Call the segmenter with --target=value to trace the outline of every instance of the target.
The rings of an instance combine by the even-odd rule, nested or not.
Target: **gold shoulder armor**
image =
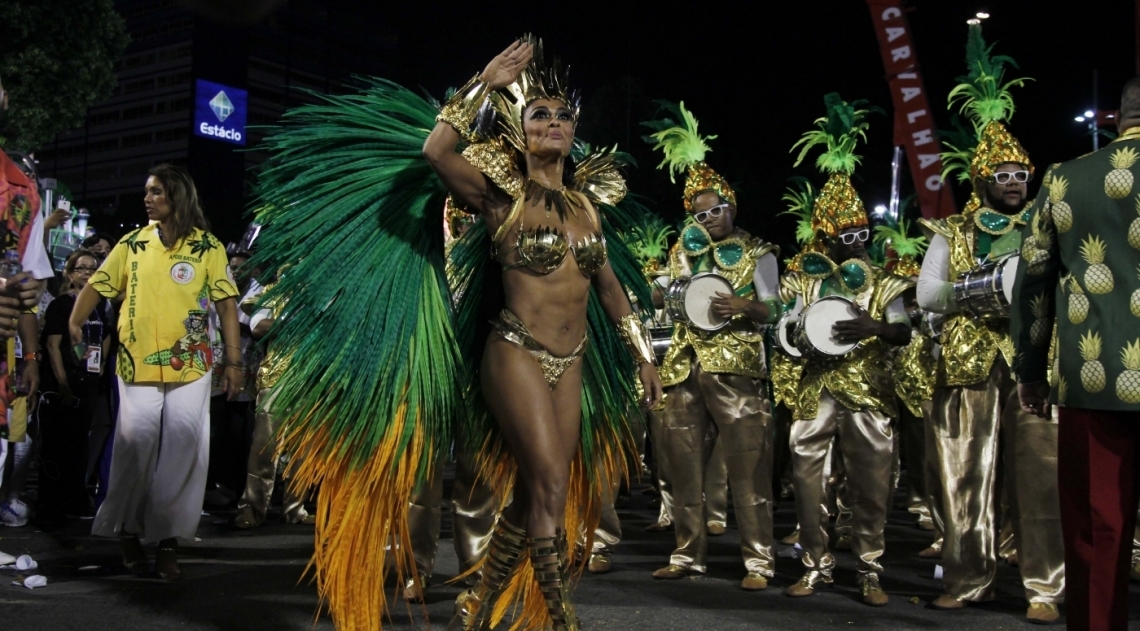
[[[609,205],[615,205],[623,199],[627,192],[627,187],[624,179],[619,170],[615,154],[611,151],[602,150],[594,152],[577,164],[574,174],[575,189],[583,194],[594,203]]]
[[[917,285],[912,279],[879,269],[876,289],[876,293],[874,298],[880,310],[885,311],[888,305],[907,290]]]
[[[513,161],[513,151],[507,148],[499,137],[488,141],[471,144],[464,149],[462,155],[469,163],[485,175],[496,185],[513,199],[520,199],[524,193],[524,179],[518,172]]]
[[[919,218],[918,223],[923,227],[938,235],[942,236],[947,239],[952,238],[955,232],[949,223],[950,219],[960,218],[960,215],[954,215],[948,218],[936,219]]]

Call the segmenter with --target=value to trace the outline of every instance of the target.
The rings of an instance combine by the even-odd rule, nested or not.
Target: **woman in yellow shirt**
[[[151,224],[125,235],[79,295],[69,321],[72,344],[81,345],[83,323],[100,298],[124,298],[118,325],[120,344],[115,361],[120,400],[108,492],[93,524],[93,535],[120,536],[125,565],[134,572],[145,572],[148,562],[140,540],[159,543],[155,568],[161,578],[178,579],[177,538],[194,538],[202,506],[208,462],[210,378],[213,362],[225,360],[223,387],[231,398],[239,392],[242,376],[236,298],[238,294],[222,244],[208,230],[191,176],[178,166],[159,165],[150,170],[144,199]],[[207,328],[208,302],[213,301],[221,320],[226,358],[213,358]]]

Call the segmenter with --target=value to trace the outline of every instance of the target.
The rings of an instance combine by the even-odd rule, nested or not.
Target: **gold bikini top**
[[[572,251],[580,271],[587,277],[593,277],[607,264],[608,256],[605,239],[599,228],[590,233],[574,244],[570,244],[564,232],[555,226],[537,227],[527,231],[523,225],[523,212],[518,212],[519,227],[514,245],[508,249],[498,251],[495,257],[503,266],[504,271],[524,267],[540,275],[546,275],[558,269],[563,263],[568,251]],[[519,261],[508,264],[504,261],[510,253],[517,250],[519,254]],[[500,234],[504,234],[510,223],[509,219],[500,229]]]

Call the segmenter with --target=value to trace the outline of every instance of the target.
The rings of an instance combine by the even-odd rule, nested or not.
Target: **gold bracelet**
[[[643,363],[655,365],[655,356],[653,352],[648,330],[635,313],[630,313],[620,319],[617,324],[618,332],[630,353],[638,364]]]
[[[436,118],[436,122],[445,122],[452,126],[466,142],[476,142],[476,135],[471,128],[479,110],[487,98],[489,91],[489,86],[481,80],[479,75],[476,75],[453,95],[449,101],[444,104]]]

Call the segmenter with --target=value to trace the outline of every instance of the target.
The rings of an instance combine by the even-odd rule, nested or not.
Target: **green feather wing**
[[[264,302],[287,301],[287,317],[276,323],[273,344],[292,356],[290,368],[277,385],[277,405],[282,409],[305,412],[285,417],[284,435],[318,430],[329,433],[328,447],[355,465],[370,459],[387,434],[395,429],[390,420],[410,416],[416,422],[402,424],[396,448],[402,450],[418,422],[439,449],[448,442],[450,421],[461,406],[459,381],[463,370],[452,328],[444,266],[440,215],[446,193],[420,152],[438,111],[428,101],[393,83],[374,79],[360,93],[346,96],[318,96],[322,102],[289,111],[267,137],[263,147],[271,156],[256,190],[257,220],[265,226],[252,265],[290,266],[264,298]]]

